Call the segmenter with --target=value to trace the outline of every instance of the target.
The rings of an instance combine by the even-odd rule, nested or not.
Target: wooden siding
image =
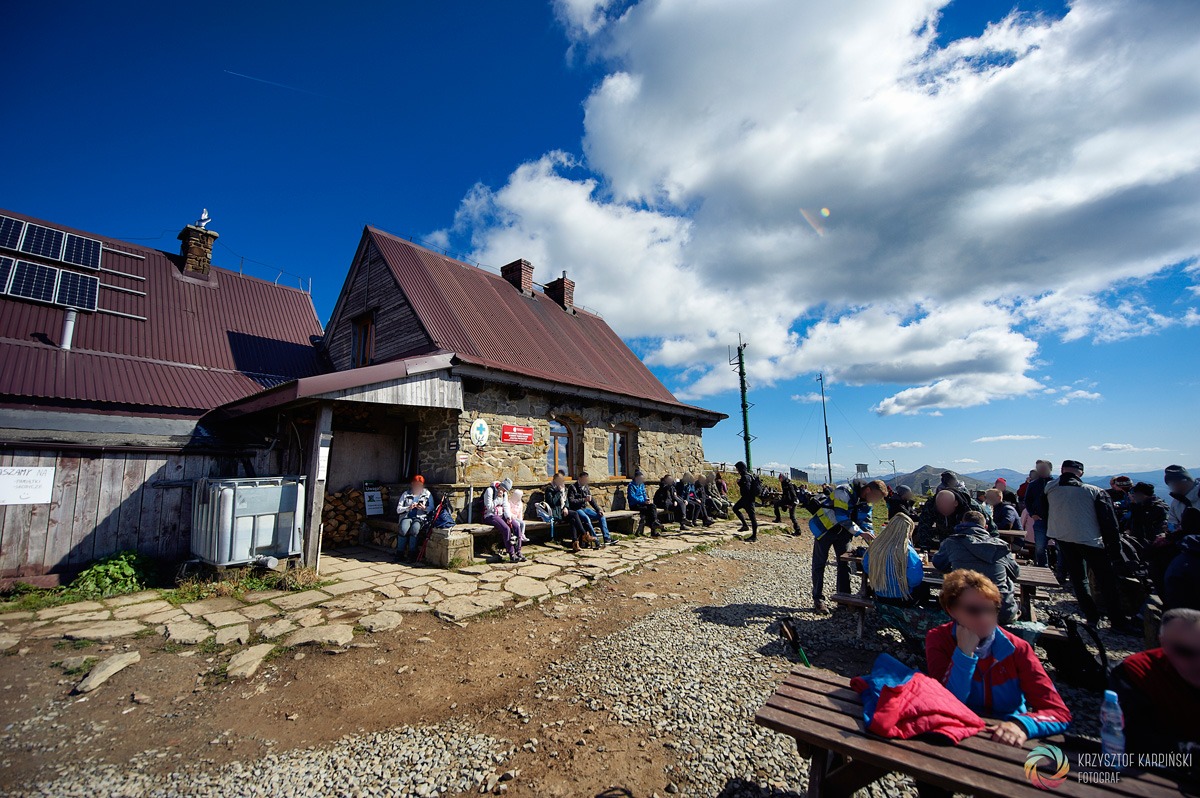
[[[208,454],[127,452],[117,451],[96,452],[46,449],[0,449],[0,466],[52,466],[56,469],[50,504],[33,505],[0,505],[0,580],[56,574],[71,575],[92,561],[125,550],[135,550],[150,557],[169,559],[186,557],[190,548],[192,497],[191,482],[199,478],[247,476],[238,465],[238,458]],[[278,453],[257,450],[245,453],[259,476],[276,473]]]
[[[322,394],[315,398],[348,400],[380,404],[463,409],[463,393],[460,379],[451,375],[447,369],[374,384]]]
[[[353,318],[371,310],[375,310],[375,333],[373,363],[379,363],[433,345],[391,271],[373,244],[368,244],[363,250],[361,257],[352,267],[351,278],[345,287],[336,318],[332,319],[325,338],[327,350],[335,370],[346,370],[352,367]]]

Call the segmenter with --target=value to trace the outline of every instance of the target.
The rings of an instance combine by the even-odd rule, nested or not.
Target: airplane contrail
[[[292,86],[239,73],[229,70],[222,70],[226,73],[235,76],[273,86],[320,97],[325,96],[305,89]]]

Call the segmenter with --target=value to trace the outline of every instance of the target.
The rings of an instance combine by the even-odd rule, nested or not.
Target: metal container
[[[217,566],[238,565],[287,558],[301,554],[305,496],[305,476],[282,476],[278,477],[236,479],[197,479],[193,492],[193,516],[191,538],[191,552],[196,559]]]

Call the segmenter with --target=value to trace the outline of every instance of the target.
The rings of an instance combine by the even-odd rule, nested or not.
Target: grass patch
[[[241,598],[247,593],[258,591],[277,590],[292,592],[308,590],[330,584],[331,580],[322,580],[313,568],[295,568],[280,572],[250,567],[225,570],[207,575],[192,576],[180,581],[174,589],[164,592],[163,597],[174,605],[196,602],[213,597],[230,597]]]
[[[218,653],[224,650],[224,646],[217,644],[214,636],[207,639],[194,647],[198,654],[208,655]]]
[[[96,641],[87,639],[77,639],[73,640],[61,640],[53,645],[56,650],[81,650],[96,645]]]
[[[98,658],[92,657],[88,657],[84,663],[78,666],[71,668],[64,668],[63,673],[67,676],[81,676],[89,672],[98,660]],[[56,666],[61,666],[61,661],[53,663]]]

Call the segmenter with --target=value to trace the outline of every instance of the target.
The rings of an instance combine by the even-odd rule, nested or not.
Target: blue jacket
[[[649,500],[645,483],[639,484],[632,482],[628,485],[627,492],[627,496],[629,504],[649,504]]]
[[[910,543],[908,546],[906,571],[908,587],[910,594],[923,580],[924,569],[922,559]],[[896,575],[892,573],[893,568],[890,561],[885,565],[888,571],[886,575],[887,589],[880,591],[876,591],[876,595],[891,599],[902,599],[900,592]],[[864,573],[869,574],[870,549],[863,556],[862,566]]]
[[[1029,739],[1063,733],[1070,725],[1071,715],[1030,644],[998,627],[989,654],[982,659],[963,653],[956,645],[956,623],[951,622],[929,630],[926,639],[926,656],[929,676],[942,682],[952,694],[976,712],[1016,723],[1024,729]]]
[[[859,497],[862,487],[862,482],[857,480],[836,487],[831,496],[824,499],[822,508],[813,515],[809,522],[810,531],[818,538],[837,526],[842,526],[856,536],[864,532],[873,533],[873,508],[871,504],[861,501]]]

